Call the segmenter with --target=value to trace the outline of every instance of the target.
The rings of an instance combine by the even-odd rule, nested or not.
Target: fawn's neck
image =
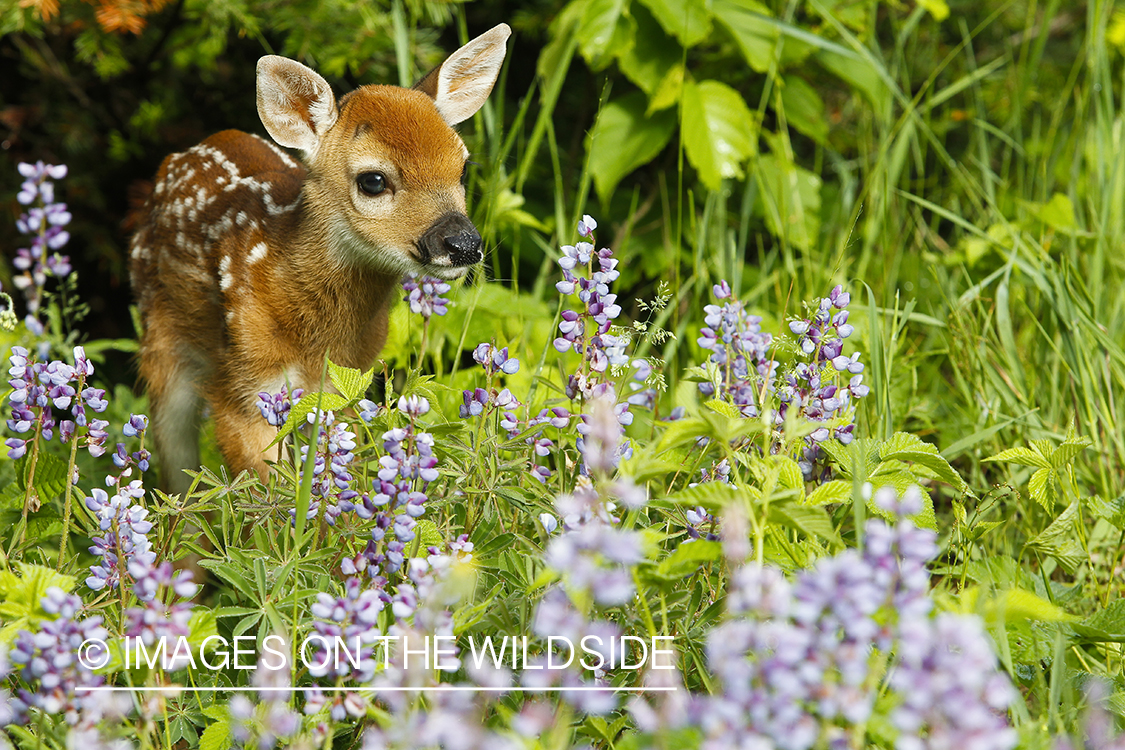
[[[306,330],[308,343],[322,356],[326,347],[333,362],[352,367],[369,368],[385,342],[387,318],[401,280],[401,275],[380,270],[363,261],[362,248],[348,246],[348,233],[324,211],[318,211],[314,201],[306,190],[293,211],[293,220],[288,226],[280,225],[279,231],[291,233],[286,238],[290,244],[292,276],[295,288],[288,292],[290,310]]]

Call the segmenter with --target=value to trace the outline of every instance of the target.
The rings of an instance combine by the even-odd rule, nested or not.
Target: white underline
[[[502,687],[456,686],[443,685],[426,687],[404,687],[400,686],[374,687],[214,687],[163,686],[147,687],[111,686],[79,687],[75,690],[82,690],[106,692],[235,692],[438,692],[637,692],[676,692],[678,687],[625,687],[621,686],[537,687]]]

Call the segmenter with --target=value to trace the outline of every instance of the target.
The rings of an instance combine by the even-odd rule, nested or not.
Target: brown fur
[[[173,491],[184,491],[188,481],[178,469],[198,466],[197,433],[204,403],[213,411],[220,450],[233,471],[252,470],[266,476],[263,450],[276,434],[257,409],[258,391],[277,392],[282,384],[316,390],[326,353],[336,364],[369,369],[386,341],[389,310],[404,272],[435,273],[453,279],[465,270],[421,255],[418,241],[443,214],[465,214],[465,196],[460,181],[467,151],[428,94],[390,86],[366,86],[348,95],[330,109],[316,96],[328,86],[310,87],[311,99],[291,102],[268,85],[263,96],[260,64],[259,101],[296,117],[280,120],[316,145],[305,167],[263,138],[235,131],[222,131],[186,152],[169,156],[161,166],[131,247],[131,277],[144,323],[139,371],[148,388],[156,448],[166,465],[164,484]],[[355,190],[357,175],[376,168],[387,173],[389,193],[373,198]],[[298,64],[276,58],[297,86],[281,92],[305,94]],[[316,122],[316,114],[329,112],[327,125]]]

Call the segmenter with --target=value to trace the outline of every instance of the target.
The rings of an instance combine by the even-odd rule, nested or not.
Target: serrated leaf
[[[1050,455],[1050,462],[1053,467],[1057,469],[1061,469],[1071,462],[1074,457],[1093,444],[1087,437],[1080,440],[1072,441],[1068,440],[1059,445]]]
[[[669,142],[676,126],[676,113],[672,110],[657,112],[650,116],[646,115],[648,103],[644,94],[635,92],[609,102],[601,111],[587,141],[591,171],[599,197],[604,202],[608,201],[620,180],[636,169],[652,160]]]
[[[758,121],[738,92],[720,81],[706,80],[697,84],[689,81],[684,83],[682,134],[685,150],[689,160],[698,173],[701,181],[711,190],[718,190],[724,178],[744,178],[743,163],[757,152]]]
[[[703,406],[712,411],[718,413],[731,419],[741,419],[742,415],[738,408],[727,402],[716,399],[712,399],[704,402]]]
[[[1048,459],[1037,452],[1025,447],[1015,447],[1003,451],[993,456],[981,460],[984,461],[995,461],[1040,468],[1050,468],[1050,463]]]
[[[1028,549],[1054,558],[1068,573],[1073,574],[1085,558],[1085,554],[1077,541],[1081,532],[1077,525],[1079,500],[1072,503],[1045,529],[1026,543]]]
[[[374,367],[365,373],[357,369],[344,367],[328,361],[329,376],[334,388],[349,402],[359,399],[365,394],[373,379],[374,373]],[[324,407],[328,408],[340,408],[338,407]]]
[[[1083,621],[1072,626],[1075,632],[1086,641],[1105,642],[1125,643],[1125,599],[1116,599]]]
[[[1030,479],[1028,485],[1029,492],[1034,499],[1048,511],[1053,510],[1055,505],[1055,490],[1054,485],[1056,477],[1055,470],[1048,468],[1043,468],[1035,472]]]
[[[436,525],[433,521],[426,519],[418,519],[414,529],[416,536],[420,538],[420,546],[423,550],[431,546],[436,546],[440,547],[444,546],[444,540]]]
[[[720,512],[745,494],[732,485],[724,482],[704,482],[685,488],[664,499],[682,507],[702,507],[709,512]]]
[[[839,547],[843,547],[843,542],[838,535],[829,515],[820,507],[790,503],[771,504],[769,517],[771,522],[794,528],[809,537],[819,537]]]
[[[960,492],[965,492],[968,488],[967,484],[961,477],[938,452],[936,446],[923,441],[915,435],[900,432],[895,434],[880,446],[880,458],[885,461],[892,460],[905,461],[920,464],[932,470],[940,480],[954,487]]]
[[[839,480],[831,480],[815,488],[808,496],[806,502],[811,505],[824,505],[851,502],[852,482]]]
[[[44,504],[61,495],[65,491],[68,462],[42,450],[37,457],[35,468],[35,474],[33,480],[34,489],[40,500]],[[25,493],[27,485],[27,476],[30,466],[30,453],[17,461],[17,482],[21,495]]]
[[[77,580],[73,577],[64,575],[44,566],[18,562],[15,566],[19,576],[9,570],[0,571],[0,616],[4,621],[4,626],[0,631],[0,646],[8,645],[21,629],[36,630],[39,623],[45,620],[56,619],[57,615],[50,615],[42,607],[41,602],[50,587],[56,587],[68,593],[74,590]]]
[[[225,719],[210,724],[203,732],[200,738],[199,746],[199,750],[229,750],[232,746],[232,734],[228,721]]]

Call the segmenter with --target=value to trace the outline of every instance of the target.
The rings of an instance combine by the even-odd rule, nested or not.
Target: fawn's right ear
[[[320,140],[336,121],[338,114],[335,98],[329,85],[319,74],[298,62],[279,56],[269,55],[261,58],[257,65],[257,106],[260,117],[267,131],[278,144],[301,150],[307,158],[312,158],[316,153]]]

